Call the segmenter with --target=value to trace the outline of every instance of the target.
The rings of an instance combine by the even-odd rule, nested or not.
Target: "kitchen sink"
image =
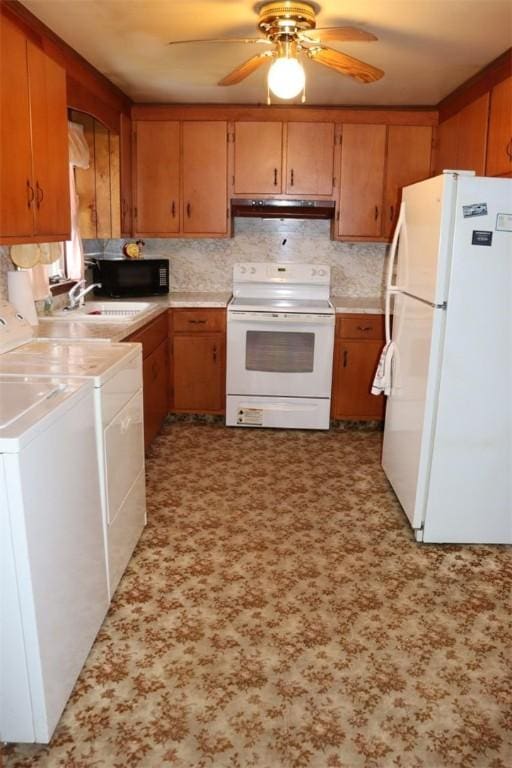
[[[127,319],[134,319],[147,313],[154,307],[150,302],[132,301],[109,301],[101,302],[91,301],[76,309],[70,310],[65,309],[53,312],[51,316],[39,318],[42,320],[58,320],[88,322],[126,322]]]

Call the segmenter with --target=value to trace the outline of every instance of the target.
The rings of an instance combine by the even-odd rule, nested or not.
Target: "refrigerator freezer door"
[[[458,190],[450,287],[439,391],[437,420],[424,534],[424,541],[472,543],[512,543],[512,399],[511,395],[512,369],[512,232],[500,229],[500,214],[512,212],[512,180],[488,178],[460,179]]]
[[[398,293],[395,297],[392,337],[396,347],[393,362],[392,387],[387,406],[383,445],[382,466],[413,528],[420,529],[423,523],[430,465],[434,411],[437,396],[438,364],[446,312],[441,309],[434,309],[426,303]]]
[[[454,217],[454,203],[458,177],[453,174],[444,174],[407,187],[403,190],[404,221],[398,247],[395,282],[398,289],[429,302],[440,305],[447,300],[448,284]]]

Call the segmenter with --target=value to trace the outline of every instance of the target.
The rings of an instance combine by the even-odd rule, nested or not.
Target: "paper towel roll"
[[[38,319],[35,307],[32,289],[32,285],[29,272],[24,270],[11,271],[7,272],[8,293],[9,301],[15,308],[32,325],[38,325]]]

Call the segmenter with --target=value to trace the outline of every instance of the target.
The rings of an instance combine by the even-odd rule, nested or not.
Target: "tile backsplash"
[[[145,239],[144,257],[165,257],[170,259],[171,291],[230,291],[232,286],[232,268],[234,263],[248,261],[278,261],[322,263],[331,266],[331,285],[333,294],[361,297],[381,295],[383,288],[385,258],[388,245],[380,243],[343,243],[330,240],[330,225],[329,221],[275,220],[235,218],[234,237],[230,239]],[[99,254],[106,258],[115,258],[120,256],[124,240],[107,240],[103,241],[84,241],[86,254]]]
[[[322,263],[331,266],[331,290],[333,294],[358,297],[382,295],[387,245],[380,243],[343,243],[330,240],[330,225],[329,221],[275,220],[236,218],[234,222],[234,237],[229,239],[145,239],[145,257],[164,257],[170,259],[171,291],[231,291],[233,263],[246,261],[278,261]],[[123,240],[85,240],[84,245],[85,255],[101,255],[107,259],[121,256]],[[0,247],[0,299],[7,298],[7,271],[12,267],[8,247]]]

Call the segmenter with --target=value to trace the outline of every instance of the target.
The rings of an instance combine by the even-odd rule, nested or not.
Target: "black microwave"
[[[95,288],[95,294],[116,298],[158,295],[169,293],[169,261],[165,259],[97,259],[93,266],[93,282],[101,284],[101,287]]]

